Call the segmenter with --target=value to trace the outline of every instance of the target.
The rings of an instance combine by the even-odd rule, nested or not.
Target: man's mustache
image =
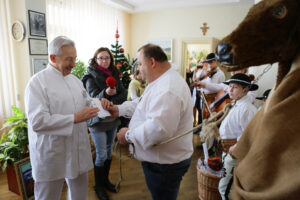
[[[73,66],[66,66],[65,69],[70,70],[74,69],[73,68]]]

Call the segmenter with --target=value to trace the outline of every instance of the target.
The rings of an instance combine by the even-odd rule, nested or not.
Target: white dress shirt
[[[222,122],[220,128],[219,127],[220,137],[223,139],[232,139],[237,138],[238,141],[239,139],[247,125],[256,113],[257,112],[257,108],[251,103],[251,98],[247,95],[246,95],[236,102],[236,103],[231,109],[228,114]]]
[[[28,124],[29,146],[33,177],[36,182],[43,181],[51,181],[66,178],[72,179],[77,177],[81,174],[86,172],[93,167],[90,145],[87,130],[87,123],[85,122],[74,124],[74,114],[86,106],[90,105],[91,100],[83,86],[81,81],[72,75],[63,76],[62,73],[50,65],[46,69],[33,76],[26,87],[25,96],[25,103],[28,120]]]
[[[223,82],[221,83],[206,83],[206,86],[205,86],[207,90],[213,91],[217,91],[217,92],[221,90],[223,90],[227,92],[229,87],[229,86],[225,84]],[[254,90],[256,91],[250,91],[247,93],[247,97],[248,95],[252,104],[254,103],[256,98],[258,94],[258,90]]]
[[[184,79],[173,69],[170,69],[157,79],[149,84],[148,85],[142,97],[133,101],[128,101],[118,106],[120,116],[132,116],[129,126],[130,133],[129,137],[135,148],[135,157],[141,161],[147,161],[152,163],[167,164],[172,164],[180,162],[191,157],[193,152],[192,133],[175,140],[169,143],[157,146],[153,146],[185,132],[193,128],[193,116],[192,112],[193,106],[190,91]]]
[[[204,69],[201,69],[197,70],[197,71],[195,75],[195,78],[198,79],[199,79],[204,76],[205,76],[205,71],[202,70]],[[196,91],[201,89],[199,88],[195,87],[193,89],[192,96],[193,102],[195,106],[196,100]]]
[[[201,81],[206,84],[213,83],[221,83],[225,81],[225,76],[223,72],[224,71],[222,71],[218,68],[217,67],[217,71],[211,78],[209,77],[205,78],[205,79]],[[212,88],[201,88],[201,89],[204,94],[209,94],[216,93],[221,89],[216,90]]]

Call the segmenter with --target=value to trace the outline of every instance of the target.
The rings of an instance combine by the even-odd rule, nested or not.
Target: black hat
[[[261,97],[256,97],[256,99],[260,100],[267,99],[269,94],[271,90],[272,89],[269,89],[265,91]]]
[[[205,63],[210,63],[216,60],[216,57],[214,53],[210,53],[206,56],[206,60],[202,62]]]
[[[254,84],[251,83],[251,80],[246,74],[238,73],[234,75],[230,78],[230,79],[223,83],[229,85],[231,83],[236,83],[240,84],[244,86],[248,86],[249,87],[249,91],[253,91],[258,89],[258,85]]]

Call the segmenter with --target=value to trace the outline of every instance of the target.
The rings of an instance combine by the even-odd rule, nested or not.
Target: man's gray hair
[[[48,47],[48,54],[50,55],[54,55],[58,56],[61,55],[62,51],[61,48],[64,46],[71,46],[75,47],[75,45],[74,41],[65,36],[58,36],[54,38],[50,43]]]

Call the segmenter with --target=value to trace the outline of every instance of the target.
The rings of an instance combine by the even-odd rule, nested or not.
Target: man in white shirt
[[[202,110],[200,106],[201,106],[201,97],[200,92],[201,88],[194,86],[192,96],[194,104],[194,108],[193,113],[194,121],[193,125],[195,126],[202,122]],[[207,63],[203,63],[206,59],[207,58],[202,58],[197,64],[197,65],[193,72],[193,83],[195,83],[203,79],[204,79],[205,76],[207,72]],[[196,117],[196,113],[198,110],[198,117]]]
[[[226,172],[224,177],[220,179],[219,186],[219,191],[223,200],[227,199],[230,191],[233,179],[233,169],[237,164],[237,160],[232,157],[231,154],[236,145],[236,141],[238,141],[247,125],[253,117],[257,111],[256,107],[251,103],[251,96],[247,95],[248,91],[253,91],[258,89],[258,86],[255,84],[251,84],[251,80],[246,74],[239,73],[232,76],[225,84],[229,85],[228,90],[229,95],[234,105],[231,109],[228,114],[222,122],[219,129],[221,140],[220,142],[223,153],[222,154],[222,158]]]
[[[38,73],[31,78],[26,88],[25,95],[25,104],[28,121],[28,128],[30,157],[32,168],[32,173],[35,183],[34,189],[35,199],[42,200],[59,200],[65,179],[69,188],[69,198],[73,200],[81,200],[86,199],[88,184],[88,170],[92,169],[93,165],[89,140],[87,130],[86,120],[96,116],[99,109],[90,107],[92,101],[83,86],[81,81],[71,74],[72,67],[75,67],[75,62],[77,55],[74,42],[68,38],[63,36],[58,36],[50,43],[48,48],[49,56],[49,63],[46,69]]]
[[[205,98],[204,102],[203,97],[200,103],[202,105],[200,106],[201,110],[200,112],[202,113],[201,117],[199,120],[199,124],[202,123],[202,118],[207,118],[209,117],[209,113],[205,104],[205,100],[208,104],[212,103],[215,99],[215,97],[220,89],[216,89],[218,90],[202,87],[201,88],[201,84],[211,84],[209,83],[216,84],[221,83],[225,81],[225,76],[223,72],[219,69],[215,54],[214,53],[210,53],[206,56],[206,60],[202,63],[207,63],[208,67],[206,78],[202,80],[195,83],[201,92],[203,92]]]
[[[109,110],[113,116],[127,116],[132,117],[128,128],[122,128],[117,134],[118,139],[121,144],[132,144],[134,157],[142,162],[147,185],[154,200],[175,200],[178,194],[180,183],[183,176],[189,168],[193,151],[192,134],[184,136],[165,144],[159,144],[169,139],[184,133],[193,128],[193,112],[192,114],[193,105],[189,88],[184,79],[176,71],[171,68],[166,55],[160,47],[152,44],[147,44],[139,49],[138,62],[138,66],[143,78],[147,80],[148,84],[146,89],[141,98],[129,102],[125,102],[121,105],[117,106],[113,105],[108,101],[102,100],[103,107]]]
[[[215,91],[217,92],[221,90],[226,91],[228,90],[228,85],[224,84],[223,82],[219,83],[215,83],[203,82],[199,81],[198,80],[197,85],[200,88],[204,88],[210,91]],[[246,94],[251,98],[251,102],[254,103],[255,99],[257,96],[257,90],[255,91],[250,91]],[[238,73],[241,73],[245,74],[247,73],[247,69],[239,69],[241,70],[232,71],[231,74],[232,76]]]
[[[206,60],[202,62],[208,64],[208,70],[209,76],[200,82],[204,83],[215,83],[215,84],[224,82],[225,81],[225,77],[224,73],[220,70],[218,66],[218,62],[214,53],[211,53],[206,56]],[[213,90],[205,88],[202,88],[203,93],[206,94],[211,94],[216,93],[220,90]]]

